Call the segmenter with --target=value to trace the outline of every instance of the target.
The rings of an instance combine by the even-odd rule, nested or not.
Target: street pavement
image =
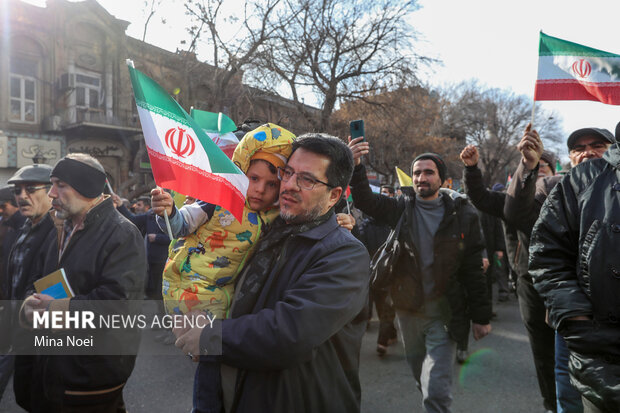
[[[478,342],[470,341],[470,357],[464,365],[454,364],[453,413],[536,413],[544,411],[538,389],[530,350],[525,330],[520,319],[517,302],[513,295],[509,302],[495,304],[494,310],[499,315],[492,323],[493,329],[490,335]],[[159,413],[190,412],[192,402],[192,386],[195,364],[183,355],[178,355],[174,346],[168,346],[163,352],[170,352],[169,356],[139,356],[133,373],[124,392],[129,413]],[[363,341],[361,356],[360,376],[362,387],[362,413],[422,412],[421,398],[405,359],[400,341],[389,348],[387,355],[380,359],[375,351],[378,321],[372,320]],[[9,385],[0,404],[0,412],[18,413],[24,411],[15,405],[12,389]],[[151,340],[153,332],[145,332],[144,340]]]

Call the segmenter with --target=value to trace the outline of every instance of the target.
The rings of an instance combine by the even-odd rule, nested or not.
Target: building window
[[[99,120],[102,115],[102,111],[100,108],[102,103],[101,88],[101,75],[93,72],[78,71],[75,76],[76,108],[77,106],[78,121],[92,121]]]
[[[33,60],[17,57],[11,57],[9,85],[10,91],[9,96],[10,100],[9,111],[9,120],[13,122],[18,122],[35,123],[37,119],[37,98],[36,81],[37,63]]]

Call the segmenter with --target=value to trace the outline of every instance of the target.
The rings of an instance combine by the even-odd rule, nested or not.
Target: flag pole
[[[534,99],[533,102],[531,116],[531,122],[530,120],[531,128],[532,129],[534,128],[535,112],[535,106],[536,102]]]
[[[167,230],[170,240],[173,240],[174,238],[172,233],[168,215],[166,210],[164,210],[164,217]]]
[[[110,184],[108,179],[106,177],[106,184],[111,195],[115,195],[115,194]]]
[[[171,241],[175,238],[174,237],[172,233],[171,226],[169,220],[168,214],[166,208],[164,208],[164,214],[163,214],[165,222],[168,235]],[[162,192],[164,192],[164,189],[158,186],[157,185],[157,189],[158,189]],[[173,208],[174,206],[174,200],[173,202]]]

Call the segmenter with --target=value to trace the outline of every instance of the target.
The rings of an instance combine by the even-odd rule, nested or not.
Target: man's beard
[[[314,221],[321,216],[324,208],[322,204],[317,204],[314,208],[301,214],[297,215],[292,214],[283,210],[280,211],[280,215],[284,221],[290,224],[297,224]]]
[[[427,186],[429,187],[421,188],[415,187],[415,191],[417,195],[421,198],[427,198],[434,195],[437,191],[438,192],[439,188],[433,188],[432,184]]]
[[[60,219],[65,220],[71,217],[71,212],[64,208],[60,205],[53,202],[52,203],[53,206],[60,206],[60,208],[59,209],[55,209],[55,214],[56,218]]]

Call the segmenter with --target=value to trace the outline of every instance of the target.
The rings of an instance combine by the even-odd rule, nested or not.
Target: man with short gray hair
[[[46,294],[35,294],[27,298],[22,309],[22,319],[32,323],[33,312],[54,311],[78,311],[91,308],[100,300],[137,300],[142,298],[146,267],[146,258],[141,234],[135,226],[117,212],[110,197],[103,194],[106,178],[105,172],[98,161],[86,154],[71,154],[60,160],[51,171],[51,188],[49,192],[56,217],[64,220],[63,228],[59,230],[58,239],[47,251],[40,277],[64,268],[66,278],[74,293],[74,297],[56,299]],[[135,355],[73,355],[69,353],[65,355],[39,355],[30,376],[16,386],[16,399],[21,406],[33,412],[77,411],[76,405],[83,412],[105,411],[124,412],[123,388],[134,367]]]

